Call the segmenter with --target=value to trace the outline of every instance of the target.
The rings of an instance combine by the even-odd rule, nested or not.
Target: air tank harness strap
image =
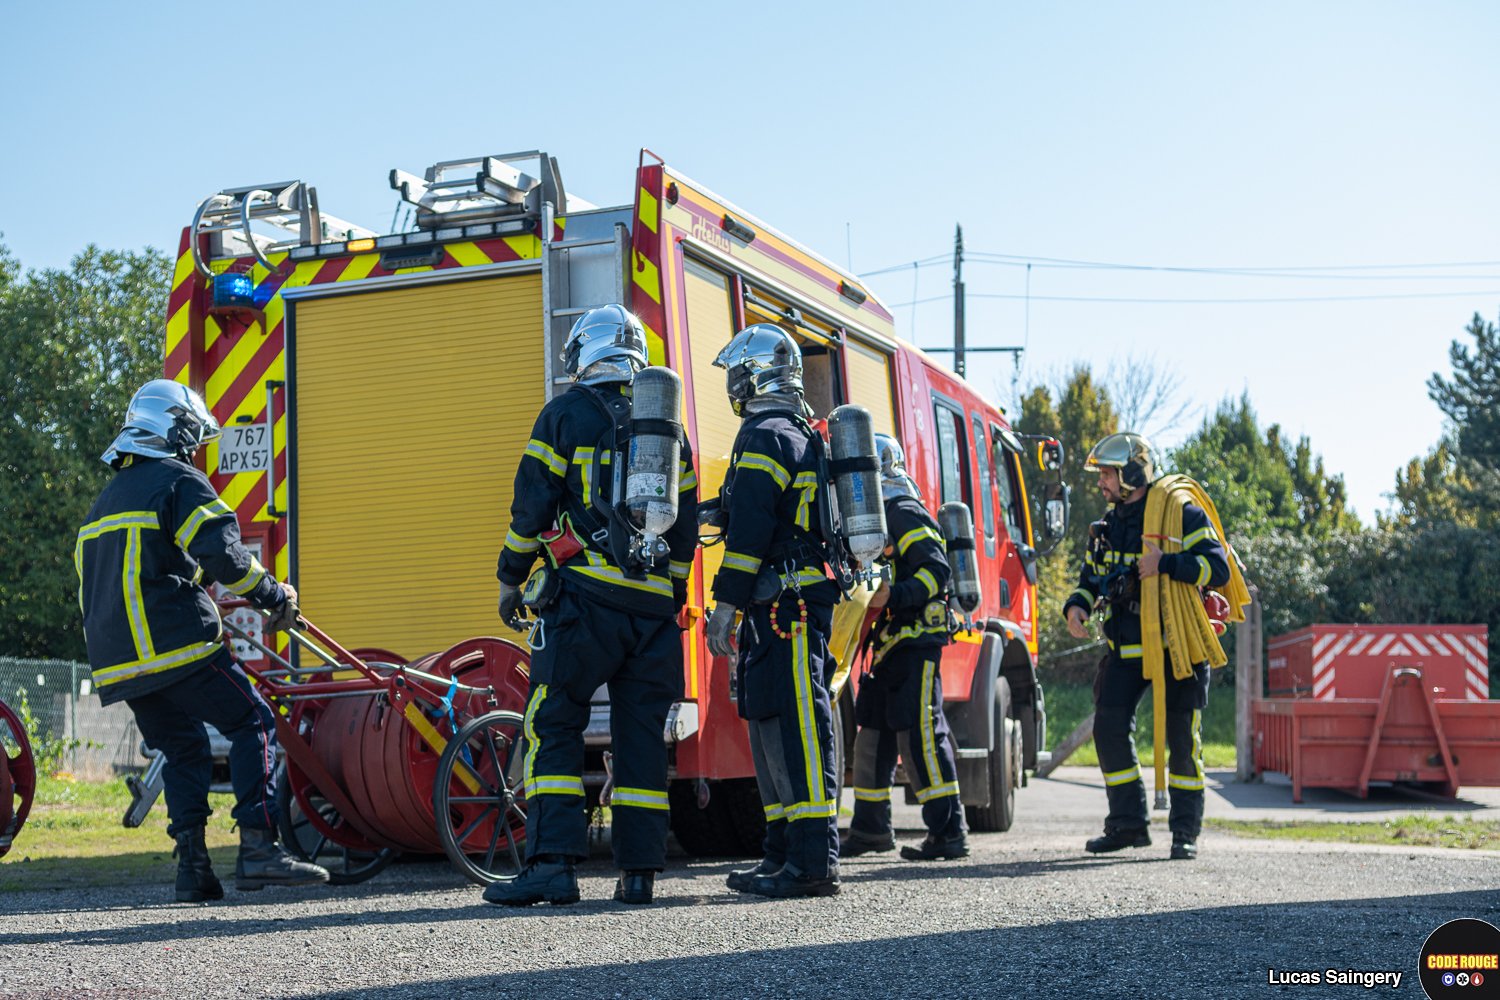
[[[835,478],[856,472],[880,472],[879,460],[875,456],[857,455],[840,459],[830,459],[828,463],[830,475]]]
[[[803,632],[806,633],[807,613],[807,607],[806,602],[801,593],[801,585],[797,578],[795,569],[788,562],[788,588],[792,590],[798,604],[799,622],[791,625],[788,631],[783,632],[779,626],[777,613],[780,601],[780,597],[772,601],[769,610],[769,624],[774,634],[784,640],[792,640],[796,633],[797,623],[801,624]]]

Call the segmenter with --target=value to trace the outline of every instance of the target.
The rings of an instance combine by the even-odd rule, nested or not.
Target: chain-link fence
[[[103,707],[93,691],[91,672],[86,664],[69,661],[0,657],[0,698],[21,714],[29,714],[34,721],[33,749],[42,764],[64,770],[82,778],[105,778],[145,764],[139,752],[139,735],[129,708],[124,703]]]

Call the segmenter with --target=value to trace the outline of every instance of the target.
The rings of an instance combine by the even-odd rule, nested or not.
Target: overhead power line
[[[1273,267],[1189,266],[1143,264],[1006,254],[966,250],[965,258],[972,262],[999,266],[1171,273],[1288,279],[1384,281],[1498,280],[1500,274],[1414,274],[1336,273],[1331,272],[1431,271],[1458,268],[1500,267],[1500,261],[1347,265],[1293,265]],[[863,273],[864,278],[915,268],[922,268],[947,264],[951,259],[946,256],[936,256]]]
[[[1419,293],[1404,293],[1328,296],[1251,297],[1237,298],[1186,298],[1038,295],[967,292],[967,298],[1086,303],[1146,304],[1273,304],[1368,301],[1468,297],[1500,297],[1500,289]],[[951,294],[943,294],[900,303],[888,303],[889,308],[902,308],[951,298]]]

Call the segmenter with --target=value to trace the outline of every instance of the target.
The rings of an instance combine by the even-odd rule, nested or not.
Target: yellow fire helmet
[[[1085,471],[1098,472],[1101,468],[1108,467],[1119,469],[1122,485],[1132,490],[1147,486],[1163,472],[1160,456],[1145,436],[1129,432],[1120,432],[1105,437],[1096,444],[1088,455],[1084,465]]]

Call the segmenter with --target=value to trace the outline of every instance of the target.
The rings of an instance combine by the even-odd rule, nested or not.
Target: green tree
[[[77,582],[72,558],[75,532],[110,472],[97,458],[115,434],[129,397],[142,382],[161,373],[163,344],[161,332],[170,275],[168,259],[150,248],[141,253],[106,251],[91,245],[74,258],[68,269],[23,273],[14,258],[0,246],[0,363],[7,377],[0,381],[0,413],[7,414],[0,436],[0,509],[6,528],[0,535],[0,653],[81,659],[84,654],[77,604]]]
[[[1465,332],[1475,339],[1473,353],[1459,340],[1451,342],[1449,356],[1453,371],[1449,379],[1436,372],[1427,383],[1430,396],[1453,424],[1455,448],[1460,456],[1491,470],[1500,468],[1500,335],[1495,324],[1487,322],[1476,312]]]

